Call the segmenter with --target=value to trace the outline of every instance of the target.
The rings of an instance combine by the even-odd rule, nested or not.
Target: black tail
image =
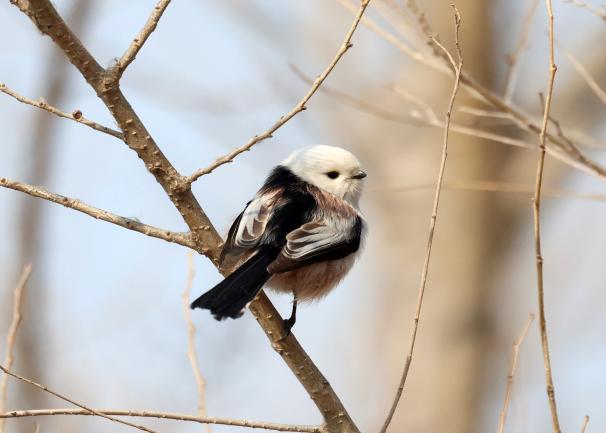
[[[242,315],[247,304],[252,301],[268,279],[270,275],[267,270],[267,266],[275,259],[275,255],[267,251],[260,251],[249,259],[221,282],[195,300],[191,305],[192,309],[196,308],[207,309],[211,311],[216,320],[221,320],[229,317],[235,319]]]

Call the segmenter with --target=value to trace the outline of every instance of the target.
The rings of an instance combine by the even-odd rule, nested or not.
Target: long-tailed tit
[[[355,156],[342,148],[322,145],[318,145],[295,152],[273,170],[261,188],[231,226],[220,259],[220,270],[232,273],[221,282],[193,302],[190,307],[210,310],[217,320],[240,317],[248,303],[252,301],[264,285],[279,292],[294,293],[292,315],[285,323],[288,330],[295,324],[297,302],[319,299],[335,287],[351,268],[358,253],[365,233],[365,222],[358,208],[363,181],[366,176]]]

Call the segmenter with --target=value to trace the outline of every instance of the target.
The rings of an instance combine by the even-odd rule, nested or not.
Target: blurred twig
[[[499,110],[510,115],[515,124],[521,129],[539,135],[541,131],[541,125],[533,120],[530,116],[514,105],[506,101],[498,95],[484,87],[469,74],[463,71],[460,78],[462,87],[477,97]],[[436,58],[440,58],[447,63],[448,59],[441,51],[432,38],[426,39],[436,54],[434,58],[427,57],[404,43],[399,38],[384,30],[377,23],[366,15],[361,22],[365,26],[408,56],[440,72],[455,71],[451,68],[445,68],[442,63],[436,62]],[[588,171],[606,180],[606,169],[587,157],[575,146],[563,141],[558,137],[546,132],[546,138],[556,146],[562,153],[567,155],[569,164],[578,168],[582,166]],[[418,27],[428,30],[432,30],[427,28],[428,24],[419,8],[415,4],[417,18],[424,23]],[[350,11],[354,7],[349,0],[336,0]],[[414,5],[414,1],[410,0],[407,6]],[[422,36],[427,38],[427,33]]]
[[[86,413],[104,418],[108,420],[139,429],[148,433],[157,433],[157,432],[144,426],[127,422],[99,412],[60,394],[50,389],[46,386],[35,382],[10,371],[9,369],[2,365],[0,365],[0,369],[6,374],[31,385],[66,402],[70,403],[84,410]],[[2,415],[2,418],[7,418],[12,417]]]
[[[182,302],[183,312],[187,326],[188,338],[188,347],[187,354],[197,386],[198,396],[198,415],[201,417],[207,417],[206,402],[206,384],[204,378],[200,372],[198,359],[195,346],[195,337],[196,329],[192,319],[189,299],[195,276],[195,270],[193,258],[191,251],[188,255],[188,271],[185,289],[182,295]],[[211,431],[210,427],[207,423],[205,426],[207,433]]]
[[[452,180],[443,183],[442,188],[448,190],[458,190],[477,191],[496,192],[526,194],[532,196],[534,193],[534,185],[521,184],[517,183],[492,181],[486,180]],[[573,191],[554,189],[546,190],[542,188],[542,197],[563,198],[577,199],[602,202],[606,202],[606,194],[599,194],[581,193]],[[385,188],[377,189],[372,191],[403,192],[434,188],[435,183],[420,183],[416,184],[398,186],[396,185]]]
[[[565,0],[566,3],[569,3],[579,7],[587,10],[594,14],[606,22],[606,7],[602,6],[598,8],[591,5],[585,2],[578,0]]]
[[[147,411],[115,410],[101,409],[91,409],[97,413],[109,416],[142,417],[181,421],[195,422],[205,424],[213,424],[222,425],[289,432],[320,433],[325,433],[321,426],[301,425],[293,425],[265,422],[261,422],[245,420],[209,417],[198,417],[185,414],[163,412]],[[15,418],[45,416],[66,415],[81,415],[88,416],[93,415],[90,410],[80,409],[42,409],[38,410],[27,410],[13,411],[6,413],[0,413],[0,418]]]
[[[503,101],[510,102],[513,96],[519,68],[521,56],[528,47],[528,39],[533,19],[539,3],[539,0],[533,0],[533,1],[523,21],[523,27],[520,33],[518,42],[514,52],[507,56],[507,69],[503,94]]]
[[[182,245],[194,249],[195,245],[189,234],[185,233],[173,232],[144,224],[135,219],[123,217],[86,204],[76,199],[67,197],[50,192],[42,188],[14,181],[0,177],[0,187],[16,190],[35,197],[50,201],[86,214],[96,219],[99,219],[146,235]]]
[[[455,42],[458,58],[458,62],[456,62],[448,51],[436,39],[435,42],[444,52],[448,57],[455,72],[455,78],[450,100],[445,116],[445,125],[441,161],[435,189],[435,193],[430,224],[427,246],[418,295],[418,298],[412,327],[409,347],[407,356],[405,362],[402,376],[393,402],[386,419],[379,433],[386,433],[397,407],[403,392],[412,360],[425,290],[429,267],[441,190],[446,163],[448,147],[449,130],[452,111],[457,93],[459,88],[463,59],[459,42],[459,32],[461,24],[461,18],[459,12],[453,4],[455,27]]]
[[[28,264],[24,268],[17,284],[14,290],[14,299],[12,315],[12,320],[6,338],[6,352],[4,361],[4,365],[9,369],[13,366],[13,351],[19,326],[22,320],[22,306],[23,292],[32,271],[32,267]],[[5,373],[0,380],[0,413],[4,413],[7,400],[8,377]],[[0,418],[0,433],[4,433],[5,422]]]
[[[546,381],[546,388],[551,414],[554,433],[560,433],[561,429],[559,424],[549,350],[547,328],[544,300],[543,267],[543,260],[541,248],[541,229],[540,222],[541,194],[546,148],[546,136],[552,99],[555,77],[557,69],[555,62],[554,49],[554,19],[551,0],[545,0],[549,22],[549,73],[540,138],[539,157],[537,163],[534,200],[533,198],[534,233],[539,311],[539,321]]]
[[[528,319],[519,337],[512,345],[512,355],[509,373],[507,377],[507,383],[505,391],[505,395],[503,405],[499,415],[498,433],[503,433],[509,405],[510,402],[515,373],[517,368],[517,364],[520,347],[527,335],[534,318],[534,314],[531,314]]]
[[[34,100],[21,95],[9,88],[4,83],[0,83],[0,91],[25,104],[33,106],[47,111],[60,117],[76,121],[93,129],[115,137],[122,140],[123,136],[121,132],[107,127],[85,118],[80,110],[76,110],[70,114],[62,111],[53,106],[49,105],[44,99]]]
[[[408,125],[429,126],[443,129],[445,125],[444,121],[439,118],[431,107],[419,98],[415,97],[402,87],[398,86],[392,87],[396,94],[418,106],[419,110],[410,110],[408,115],[395,113],[344,92],[325,85],[321,87],[320,91],[357,110],[387,121]],[[538,151],[538,146],[526,141],[487,131],[480,128],[451,123],[450,128],[451,132],[483,139],[497,143]],[[585,172],[594,176],[598,176],[595,171],[573,159],[567,154],[557,148],[548,147],[546,150],[549,155],[572,167]],[[465,112],[475,115],[485,117],[489,115],[503,119],[512,119],[510,114],[499,111],[489,112],[485,110],[472,109],[463,106]],[[304,81],[310,82],[309,78],[297,67],[291,65],[291,69]],[[570,139],[565,139],[566,143],[571,143]],[[594,142],[593,147],[597,147]]]
[[[595,79],[583,64],[581,64],[571,52],[565,49],[559,44],[559,49],[563,52],[571,64],[587,84],[589,87],[600,100],[602,103],[606,104],[606,92],[600,86]]]
[[[291,119],[299,113],[307,109],[306,104],[317,91],[342,57],[353,45],[351,40],[370,1],[371,0],[362,0],[359,8],[352,24],[342,44],[333,59],[322,73],[314,81],[310,89],[291,111],[284,115],[266,131],[254,137],[244,145],[233,150],[227,154],[219,158],[212,164],[205,168],[198,170],[185,179],[190,184],[194,182],[202,176],[210,173],[220,166],[232,162],[240,154],[251,149],[255,145],[268,138]]]

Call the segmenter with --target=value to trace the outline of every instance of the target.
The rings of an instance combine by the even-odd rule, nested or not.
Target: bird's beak
[[[361,170],[359,170],[352,176],[350,177],[353,179],[362,179],[366,177],[367,175],[367,173]]]

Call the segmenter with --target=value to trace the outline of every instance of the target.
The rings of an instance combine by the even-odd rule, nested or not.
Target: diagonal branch
[[[589,87],[603,104],[606,104],[606,91],[600,87],[596,80],[582,63],[578,61],[574,55],[569,51],[560,46],[559,47],[560,49],[565,55],[571,64],[577,72],[583,79]]]
[[[0,187],[2,187],[22,192],[29,195],[56,203],[83,213],[88,215],[96,219],[102,220],[142,234],[185,246],[189,248],[195,249],[196,247],[192,240],[190,235],[186,233],[173,232],[144,224],[135,219],[123,217],[95,207],[86,204],[78,200],[50,192],[42,188],[10,180],[6,178],[0,178]]]
[[[10,371],[4,366],[0,365],[0,369],[6,374],[31,385],[44,391],[62,400],[72,404],[82,409],[91,415],[95,415],[117,423],[129,426],[148,433],[157,433],[157,432],[144,426],[121,420],[99,412],[56,392],[45,386],[23,377]]]
[[[234,158],[244,152],[249,150],[255,145],[270,137],[280,128],[296,115],[306,109],[306,104],[317,91],[343,56],[353,45],[351,40],[356,29],[370,1],[371,0],[363,0],[359,8],[352,24],[342,44],[332,60],[323,72],[314,80],[310,89],[291,111],[284,115],[267,130],[259,135],[258,134],[241,147],[236,148],[227,154],[217,159],[214,163],[207,167],[199,170],[186,178],[188,183],[193,183],[202,176],[210,173],[222,165],[233,162]]]
[[[449,52],[436,39],[434,41],[446,55],[455,71],[455,78],[451,95],[447,111],[445,117],[445,123],[443,143],[441,159],[439,171],[435,188],[435,192],[425,257],[421,277],[415,313],[413,321],[408,352],[405,362],[401,379],[392,404],[386,419],[379,433],[385,433],[389,426],[397,408],[404,389],[412,361],[427,280],[437,216],[448,150],[448,141],[451,116],[456,96],[458,92],[460,83],[463,60],[459,42],[459,32],[461,24],[461,18],[459,12],[453,4],[452,6],[454,10],[455,30],[455,42],[458,58],[458,64],[453,58]]]
[[[124,135],[125,142],[145,164],[148,170],[162,187],[191,230],[191,241],[195,250],[207,257],[217,264],[223,241],[193,194],[190,182],[175,169],[160,149],[119,88],[119,84],[108,71],[104,70],[66,24],[49,0],[17,1],[17,5],[32,21],[42,33],[49,36],[66,55],[109,109]],[[270,340],[273,349],[281,356],[318,407],[325,421],[324,429],[328,432],[359,432],[334,390],[292,334],[284,338],[283,323],[279,314],[265,294],[261,293],[250,305],[250,309]],[[348,34],[353,33],[361,17],[370,0],[364,0]]]
[[[117,83],[120,79],[127,67],[132,63],[143,46],[152,33],[156,28],[158,23],[169,4],[170,4],[171,0],[160,0],[157,4],[143,27],[131,43],[125,52],[115,65],[109,71],[111,79]]]
[[[60,117],[76,121],[93,129],[107,134],[122,140],[123,137],[121,132],[110,128],[85,118],[80,110],[76,110],[71,113],[64,112],[48,104],[43,99],[33,100],[21,95],[9,88],[4,83],[0,83],[0,92],[4,93],[25,104],[33,106],[47,111]]]
[[[554,48],[554,19],[551,0],[545,0],[549,22],[549,72],[542,124],[540,132],[539,158],[537,162],[535,186],[535,192],[533,200],[533,212],[537,283],[539,318],[540,331],[546,382],[546,389],[552,420],[553,433],[561,433],[561,429],[559,424],[554,385],[551,366],[544,301],[543,261],[541,243],[541,227],[540,223],[541,195],[546,149],[546,139],[556,71]]]
[[[580,8],[585,9],[592,13],[606,22],[606,7],[602,6],[598,7],[595,7],[583,1],[577,0],[565,0],[566,3],[572,4]]]
[[[140,417],[193,422],[204,424],[212,424],[232,426],[288,432],[321,433],[324,432],[320,426],[303,425],[292,425],[275,423],[223,418],[191,416],[186,414],[148,411],[94,409],[95,412],[106,415],[113,416]],[[40,410],[27,410],[13,411],[6,413],[0,413],[0,419],[63,415],[88,416],[92,415],[90,411],[79,409],[42,409]]]

